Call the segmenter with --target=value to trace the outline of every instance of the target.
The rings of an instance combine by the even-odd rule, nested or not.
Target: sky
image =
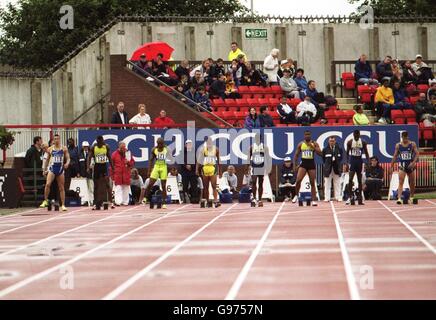
[[[261,15],[276,15],[289,16],[312,15],[348,15],[357,9],[357,4],[350,5],[347,0],[279,0],[253,0],[254,6],[254,10]],[[4,6],[7,2],[17,2],[17,0],[0,0],[0,6]],[[250,0],[239,0],[250,8]]]

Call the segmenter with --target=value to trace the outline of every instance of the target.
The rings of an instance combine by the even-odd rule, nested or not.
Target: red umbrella
[[[163,55],[163,59],[164,61],[168,61],[173,53],[174,49],[165,42],[150,42],[152,43],[147,43],[136,49],[132,56],[130,60],[136,61],[140,60],[140,58],[141,54],[145,54],[147,60],[152,60],[156,58],[157,54],[162,53]]]

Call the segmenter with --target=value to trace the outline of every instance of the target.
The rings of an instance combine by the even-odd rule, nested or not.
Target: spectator
[[[376,70],[377,75],[379,82],[380,80],[381,83],[384,78],[390,79],[393,75],[391,64],[392,60],[392,57],[390,56],[386,56],[384,60],[377,65]]]
[[[154,122],[152,123],[162,129],[167,129],[175,124],[174,120],[171,118],[166,116],[166,112],[165,110],[161,110],[159,116],[160,117],[155,118]]]
[[[146,113],[146,108],[145,104],[139,104],[138,107],[138,114],[133,117],[129,122],[131,124],[151,124],[151,120],[150,116]],[[143,129],[146,127],[137,127],[137,129]],[[149,129],[149,127],[146,128]]]
[[[260,122],[256,112],[256,110],[254,107],[250,107],[252,108],[249,108],[249,113],[246,117],[245,120],[244,127],[248,129],[260,128]]]
[[[287,104],[287,98],[286,96],[282,96],[281,103],[277,106],[277,111],[280,117],[280,123],[285,124],[295,123],[296,121],[295,113],[293,109]]]
[[[288,59],[290,60],[282,60],[280,63],[280,67],[278,71],[277,75],[279,79],[283,77],[283,71],[286,69],[290,70],[291,76],[292,78],[294,75],[295,70],[293,64],[292,62],[291,64],[292,59]]]
[[[149,77],[143,72],[145,71],[149,73],[153,72],[152,71],[149,64],[148,64],[146,59],[146,55],[144,53],[140,55],[140,60],[139,60],[135,63],[134,72],[144,77]]]
[[[292,97],[300,99],[300,95],[297,84],[291,77],[291,74],[289,69],[285,69],[283,72],[283,76],[280,80],[280,86],[283,91],[287,97]]]
[[[357,126],[369,125],[369,120],[365,113],[364,113],[363,109],[361,105],[355,105],[354,107],[355,113],[353,117],[353,124]]]
[[[300,89],[300,98],[303,99],[304,97],[304,93],[308,88],[308,84],[306,79],[304,75],[304,71],[301,67],[296,70],[296,74],[294,79],[297,84],[298,88],[299,91]]]
[[[175,87],[175,91],[177,92],[172,91],[171,94],[173,96],[180,101],[185,103],[187,100],[185,94],[185,92],[189,90],[189,86],[185,91],[185,88],[182,83],[180,83]]]
[[[436,119],[436,106],[432,105],[426,98],[426,97],[425,93],[420,93],[419,98],[419,99],[416,103],[414,109],[416,113],[417,117],[417,122],[420,122],[426,120],[431,121],[435,121]]]
[[[418,54],[416,57],[415,61],[412,65],[412,68],[418,77],[418,78],[417,82],[421,84],[427,84],[429,80],[434,78],[431,68],[424,62],[423,63],[422,55]]]
[[[181,200],[185,203],[186,203],[186,199],[184,199],[184,192],[183,188],[182,177],[180,173],[178,171],[177,167],[173,167],[175,166],[171,167],[168,173],[168,176],[175,177],[176,181],[179,191],[179,196]]]
[[[112,180],[115,185],[115,205],[119,206],[122,205],[129,205],[129,195],[131,179],[131,169],[134,165],[134,160],[127,148],[125,143],[121,141],[118,148],[112,155],[112,159],[114,168],[112,172]]]
[[[186,102],[190,107],[197,109],[196,103],[198,103],[199,99],[199,94],[197,91],[197,86],[193,85],[183,94],[188,98]]]
[[[75,144],[75,140],[73,138],[69,138],[67,141],[67,146],[70,157],[70,163],[68,167],[65,171],[65,190],[69,190],[72,177],[73,178],[80,177],[79,156],[79,151]]]
[[[296,177],[294,171],[293,165],[290,157],[286,157],[281,168],[280,173],[280,177],[279,192],[281,196],[284,196],[284,201],[290,201],[297,194],[295,189]]]
[[[179,80],[182,80],[182,77],[185,76],[188,78],[189,78],[190,72],[189,65],[189,61],[185,59],[181,61],[180,65],[176,68],[175,72]]]
[[[207,59],[203,61],[202,64],[193,69],[190,74],[191,77],[195,77],[194,76],[197,71],[200,71],[201,78],[203,78],[205,82],[209,84],[212,80],[212,79],[210,76],[211,68],[211,64],[209,59]]]
[[[112,116],[111,124],[127,124],[128,122],[128,115],[126,111],[124,111],[125,105],[124,107],[124,102],[120,101],[117,106],[117,111],[114,112]],[[115,127],[112,129],[126,129],[126,127]]]
[[[198,90],[198,103],[202,106],[209,111],[213,111],[210,100],[209,95],[206,91],[205,87],[204,86],[200,86]],[[205,111],[201,109],[200,109],[197,111]]]
[[[177,84],[180,85],[183,87],[183,91],[181,92],[186,92],[189,88],[191,86],[191,82],[189,76],[190,75],[182,75],[179,83]]]
[[[222,58],[218,58],[216,62],[211,68],[210,76],[212,80],[213,81],[217,80],[221,74],[225,74],[224,62]]]
[[[236,42],[232,42],[231,45],[231,50],[228,55],[228,61],[231,61],[235,59],[240,55],[244,55],[247,60],[249,60],[248,59],[243,51],[239,48],[238,49],[238,45]]]
[[[197,86],[204,85],[205,83],[205,78],[203,76],[201,71],[199,70],[195,70],[194,75],[191,79],[190,84],[190,86]]]
[[[365,173],[366,178],[365,183],[363,188],[365,197],[367,199],[377,200],[381,200],[381,189],[383,184],[384,170],[380,165],[377,157],[370,157],[370,165],[366,168]]]
[[[226,90],[225,92],[226,98],[231,98],[236,99],[241,98],[240,94],[237,91],[237,86],[231,73],[229,72],[225,74],[226,78]]]
[[[364,54],[362,54],[355,64],[355,78],[358,84],[378,84],[377,80],[373,78],[373,72],[370,64],[367,60],[367,56]]]
[[[245,69],[244,67],[243,72],[241,80],[241,85],[250,86],[261,86],[265,87],[267,84],[260,71],[256,69],[255,64],[249,63],[251,62],[246,62],[245,65]]]
[[[82,147],[80,151],[79,158],[79,162],[80,176],[84,178],[86,178],[88,197],[88,204],[90,207],[94,201],[94,188],[93,175],[91,170],[87,171],[87,161],[90,151],[90,147],[89,142],[85,141],[83,142],[82,143]]]
[[[24,161],[25,163],[25,167],[28,169],[33,169],[35,168],[37,170],[42,169],[42,165],[44,153],[42,148],[43,142],[41,137],[36,135],[33,139],[33,145],[27,150]],[[29,175],[33,176],[33,173],[29,174]]]
[[[192,140],[186,140],[183,155],[183,160],[180,166],[180,173],[182,177],[182,182],[185,202],[189,202],[187,200],[188,198],[190,203],[198,203],[200,194],[199,192],[198,183],[199,178],[196,174],[195,170],[196,160],[195,146],[193,144]]]
[[[269,113],[268,115],[268,110],[267,106],[263,106],[260,108],[259,121],[260,127],[274,127],[274,124],[273,119]]]
[[[130,187],[133,200],[135,204],[140,204],[143,202],[145,193],[145,185],[143,179],[139,174],[138,170],[136,168],[132,168],[131,173]]]
[[[279,53],[279,49],[272,49],[271,53],[264,60],[264,71],[265,73],[268,77],[268,83],[271,85],[277,84],[278,80],[277,77],[277,73],[279,68],[278,57]]]
[[[322,152],[323,162],[324,184],[325,201],[331,201],[331,187],[333,181],[334,193],[334,197],[337,201],[341,201],[341,194],[340,190],[341,182],[340,178],[341,176],[341,167],[343,155],[343,151],[339,144],[337,144],[335,136],[330,136],[329,138],[328,145],[324,148]]]
[[[163,60],[163,55],[162,53],[158,53],[153,61],[153,69],[156,74],[155,74],[158,78],[162,73],[166,73],[166,68],[165,64]]]
[[[229,72],[234,83],[237,88],[240,84],[242,76],[242,68],[240,64],[237,59],[234,59],[231,64],[230,69],[229,67]]]
[[[324,97],[324,93],[320,92],[317,91],[316,87],[316,83],[313,79],[308,82],[308,87],[305,91],[305,96],[306,96],[310,97],[310,101],[315,107],[317,111],[317,115],[315,119],[313,120],[315,121],[320,118],[321,119],[323,124],[327,122],[326,121],[324,117],[324,112],[327,106],[326,103],[326,98]],[[329,100],[333,100],[333,102],[329,103],[329,106],[337,104],[336,100],[331,95]]]
[[[381,86],[377,89],[374,100],[376,104],[377,115],[380,117],[379,122],[384,124],[388,123],[388,119],[390,119],[390,112],[393,107],[395,102],[393,94],[393,90],[389,86],[389,79],[384,79]]]
[[[411,83],[415,83],[418,79],[418,77],[412,67],[410,60],[406,60],[402,65],[403,73],[403,83],[406,85]]]
[[[434,80],[430,80],[429,83],[430,86],[427,92],[427,99],[433,103],[436,97],[436,79],[432,79]]]
[[[250,166],[248,166],[248,167],[244,174],[240,192],[241,194],[244,193],[251,193],[252,191],[251,187],[252,185],[252,177],[251,172],[252,170]]]
[[[407,94],[405,89],[401,88],[401,84],[399,81],[395,81],[393,84],[394,104],[395,102],[394,108],[403,110],[404,109],[411,109],[412,107],[410,103],[408,102],[407,98]]]
[[[311,100],[310,96],[306,96],[304,100],[298,104],[297,109],[297,114],[296,119],[298,124],[308,125],[313,122],[317,114],[317,110],[315,106],[311,101]]]
[[[233,165],[229,165],[226,172],[223,173],[222,178],[226,180],[227,184],[229,187],[229,192],[232,193],[233,198],[238,196],[237,185],[238,187],[238,179],[236,173],[235,167]]]
[[[212,83],[209,89],[209,93],[211,98],[220,98],[225,99],[227,98],[226,91],[226,75],[222,74],[220,74],[219,78]]]

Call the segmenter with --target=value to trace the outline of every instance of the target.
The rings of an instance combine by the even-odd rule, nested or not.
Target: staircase
[[[346,97],[338,98],[337,96],[336,100],[338,101],[338,105],[341,110],[353,110],[355,105],[359,105],[364,106],[361,104],[357,103],[356,98],[354,97]],[[371,124],[378,124],[376,116],[374,115],[372,110],[368,110],[364,109],[364,112],[367,116]]]

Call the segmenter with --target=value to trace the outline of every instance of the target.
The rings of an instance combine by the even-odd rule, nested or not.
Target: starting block
[[[49,204],[47,208],[48,211],[59,211],[60,206],[59,203],[52,201],[50,202],[49,203]]]
[[[150,209],[161,209],[162,207],[162,196],[160,195],[153,195],[151,198],[150,205]]]

